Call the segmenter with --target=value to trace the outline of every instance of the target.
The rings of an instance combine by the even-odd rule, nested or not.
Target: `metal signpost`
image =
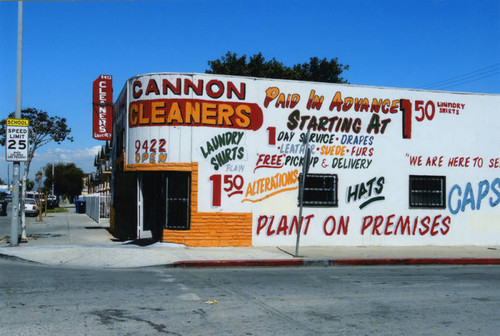
[[[16,87],[16,95],[15,118],[21,119],[22,84],[22,53],[23,19],[23,1],[18,1],[18,18],[17,51]],[[12,188],[13,194],[12,201],[13,211],[11,225],[11,229],[10,246],[13,247],[18,245],[19,210],[19,187],[20,165],[20,160],[15,160],[13,164],[13,184]],[[24,147],[19,142],[12,138],[15,141],[12,150],[22,150],[18,148]],[[7,140],[6,147],[6,157],[8,157],[7,152],[8,148],[10,145]],[[29,142],[26,138],[26,150],[27,152]],[[18,155],[13,153],[12,156],[15,157]],[[21,157],[23,153],[19,153]],[[17,125],[13,125],[14,128]]]
[[[302,225],[303,219],[302,221],[303,199],[304,191],[306,176],[308,173],[310,161],[311,151],[309,145],[310,132],[308,131],[305,138],[303,142],[303,146],[305,147],[305,151],[303,161],[302,178],[300,182],[299,197],[299,211],[298,226],[298,230],[296,242],[295,257],[299,257],[299,244]]]
[[[5,145],[6,149],[6,161],[14,162],[14,171],[13,194],[13,210],[11,226],[11,231],[10,246],[18,246],[19,212],[19,172],[20,162],[26,162],[28,158],[29,140],[29,120],[25,119],[6,119],[6,141]]]

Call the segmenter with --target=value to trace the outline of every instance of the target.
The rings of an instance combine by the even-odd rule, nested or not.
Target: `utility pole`
[[[23,30],[23,1],[21,0],[18,3],[18,21],[17,44],[17,60],[16,93],[16,97],[15,118],[20,120],[21,116],[22,88],[22,48],[23,40],[22,42]],[[12,202],[13,206],[11,226],[10,247],[18,246],[19,214],[20,210],[24,211],[24,209],[19,209],[19,187],[20,165],[20,161],[14,161],[13,166],[13,195]]]
[[[54,165],[55,165],[53,161],[52,166],[52,182],[51,195],[54,195],[54,187],[55,183],[54,170]]]

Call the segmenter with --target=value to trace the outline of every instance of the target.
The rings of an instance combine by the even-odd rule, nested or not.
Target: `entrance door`
[[[143,215],[144,211],[143,204],[144,206],[143,180],[143,176],[144,175],[140,174],[137,177],[137,212],[137,239],[141,239],[147,235],[144,229],[144,220]]]
[[[191,176],[190,172],[168,172],[166,174],[165,185],[167,193],[166,198],[166,228],[174,230],[190,230],[190,184]]]
[[[153,238],[154,234],[153,228],[155,227],[154,223],[156,215],[155,205],[155,201],[158,197],[158,190],[156,190],[151,174],[148,173],[144,174],[140,174],[137,179],[137,239],[144,239]],[[156,182],[156,185],[160,185],[161,183]]]
[[[144,231],[149,231],[153,239],[157,241],[161,241],[163,227],[165,222],[165,186],[162,182],[165,178],[165,173],[159,172],[147,172],[143,174],[143,189],[144,203],[143,207],[144,213],[143,212]]]
[[[189,230],[190,226],[190,172],[144,172],[139,174],[138,183],[138,203],[137,238],[152,238],[158,241],[162,240],[163,229],[166,228],[174,230]]]

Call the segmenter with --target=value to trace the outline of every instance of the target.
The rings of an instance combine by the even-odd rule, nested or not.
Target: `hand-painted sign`
[[[112,134],[112,108],[113,100],[112,77],[111,75],[100,75],[93,83],[93,138],[99,140],[111,140]]]
[[[318,246],[335,246],[494,245],[499,243],[500,221],[500,157],[495,146],[500,140],[498,107],[500,103],[498,95],[471,94],[295,81],[201,74],[156,73],[131,77],[117,102],[115,127],[117,143],[124,144],[124,170],[138,172],[192,170],[192,197],[197,196],[190,213],[193,223],[207,223],[207,232],[194,226],[182,237],[203,237],[205,241],[218,241],[219,237],[233,238],[235,227],[243,227],[245,237],[255,246],[292,246],[300,229],[301,245]],[[299,214],[299,193],[304,193],[304,215]],[[310,152],[310,160],[304,160],[305,152]],[[236,221],[247,217],[245,224]]]

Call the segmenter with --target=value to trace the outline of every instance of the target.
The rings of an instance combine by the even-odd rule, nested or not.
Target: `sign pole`
[[[306,175],[308,174],[310,159],[310,153],[309,142],[310,132],[308,131],[304,140],[303,143],[305,150],[303,161],[302,178],[300,182],[299,197],[299,210],[298,227],[298,231],[296,241],[295,257],[299,257],[299,245],[302,226],[303,220],[302,221],[303,199],[304,191]]]
[[[23,1],[18,1],[18,18],[17,63],[16,90],[16,99],[15,118],[20,119],[21,115],[22,87],[22,59],[23,19]],[[13,166],[13,199],[12,197],[13,210],[11,220],[11,226],[10,247],[18,246],[19,210],[19,191],[20,161],[14,161]]]

